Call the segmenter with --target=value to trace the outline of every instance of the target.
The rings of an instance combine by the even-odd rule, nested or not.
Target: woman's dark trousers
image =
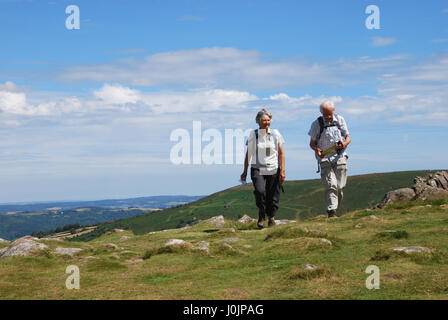
[[[259,209],[259,220],[264,220],[266,214],[270,218],[275,216],[277,209],[278,211],[281,186],[281,182],[279,181],[280,167],[275,175],[260,175],[259,169],[255,168],[251,168],[251,179],[255,188],[254,193],[256,201],[256,204]]]

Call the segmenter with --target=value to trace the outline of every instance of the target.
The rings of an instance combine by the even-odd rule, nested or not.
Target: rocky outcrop
[[[16,240],[8,247],[0,250],[0,259],[2,259],[13,256],[24,256],[29,255],[32,251],[39,250],[47,249],[48,247],[47,245],[37,242],[37,238],[29,236],[25,236]]]
[[[403,188],[391,191],[386,194],[381,202],[375,208],[382,208],[388,204],[404,201],[419,200],[433,200],[448,197],[448,171],[439,171],[434,174],[430,174],[427,178],[417,177],[414,180],[414,184],[412,188]]]
[[[0,243],[9,243],[9,241],[4,239],[0,238]]]

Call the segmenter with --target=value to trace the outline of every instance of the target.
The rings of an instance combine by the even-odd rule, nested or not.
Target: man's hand
[[[323,156],[322,151],[320,148],[316,148],[317,155],[321,158],[324,158],[324,154]]]
[[[286,177],[285,170],[282,169],[280,172],[279,176],[279,180],[283,183],[284,182]]]
[[[240,177],[241,179],[241,181],[245,181],[247,176],[247,171],[244,171]]]
[[[348,144],[346,141],[340,141],[338,144],[338,150],[342,150],[346,148]]]

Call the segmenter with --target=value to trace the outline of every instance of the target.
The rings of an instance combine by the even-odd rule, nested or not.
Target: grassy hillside
[[[448,299],[448,199],[444,200],[397,204],[381,210],[358,210],[350,212],[337,219],[317,217],[304,221],[256,231],[254,222],[251,226],[244,226],[227,219],[224,228],[219,229],[202,222],[189,229],[135,235],[130,231],[106,234],[90,242],[70,242],[40,241],[49,245],[50,249],[27,257],[13,257],[0,260],[0,299],[270,299]],[[68,265],[77,265],[80,271],[80,290],[69,290],[64,287],[68,276],[65,271]],[[380,290],[369,290],[364,286],[368,276],[365,272],[368,265],[376,265],[380,270]],[[390,248],[401,246],[422,246],[432,249],[430,253],[401,254],[392,252]],[[53,254],[56,247],[76,247],[84,249],[73,256],[61,256]],[[192,245],[177,245],[170,250],[162,246],[169,239],[183,239]],[[210,253],[192,249],[200,240],[209,242]],[[310,272],[299,267],[305,264],[313,264],[318,268]],[[108,243],[117,244],[117,249],[103,247]],[[222,246],[224,239],[232,247]],[[233,242],[225,239],[230,237],[238,239]],[[318,238],[330,240],[330,245]],[[226,228],[233,227],[235,232]]]
[[[258,211],[255,205],[252,183],[245,187],[239,186],[216,193],[185,205],[171,208],[155,213],[140,215],[132,218],[100,224],[94,233],[87,234],[77,240],[90,240],[114,228],[122,228],[131,230],[136,234],[142,234],[152,231],[179,227],[222,214],[225,218],[236,219],[246,214],[253,217],[258,217]],[[412,186],[415,176],[425,176],[435,171],[409,171],[403,172],[380,173],[354,176],[348,178],[344,201],[339,213],[368,207],[379,202],[386,192],[399,188]],[[284,183],[285,193],[281,193],[280,208],[277,214],[277,219],[294,219],[301,220],[325,213],[324,188],[319,178],[314,180],[288,181]]]

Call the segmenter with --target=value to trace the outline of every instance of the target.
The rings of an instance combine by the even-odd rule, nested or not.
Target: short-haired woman
[[[251,179],[255,188],[254,193],[257,206],[259,210],[259,217],[257,225],[260,229],[264,227],[265,217],[268,216],[268,227],[275,226],[275,215],[279,205],[280,191],[285,178],[285,158],[283,150],[284,139],[277,129],[270,130],[272,115],[267,109],[262,109],[257,114],[256,119],[259,129],[252,131],[246,143],[247,149],[244,165],[244,170],[241,176],[241,180],[246,181],[249,162],[251,159]]]

